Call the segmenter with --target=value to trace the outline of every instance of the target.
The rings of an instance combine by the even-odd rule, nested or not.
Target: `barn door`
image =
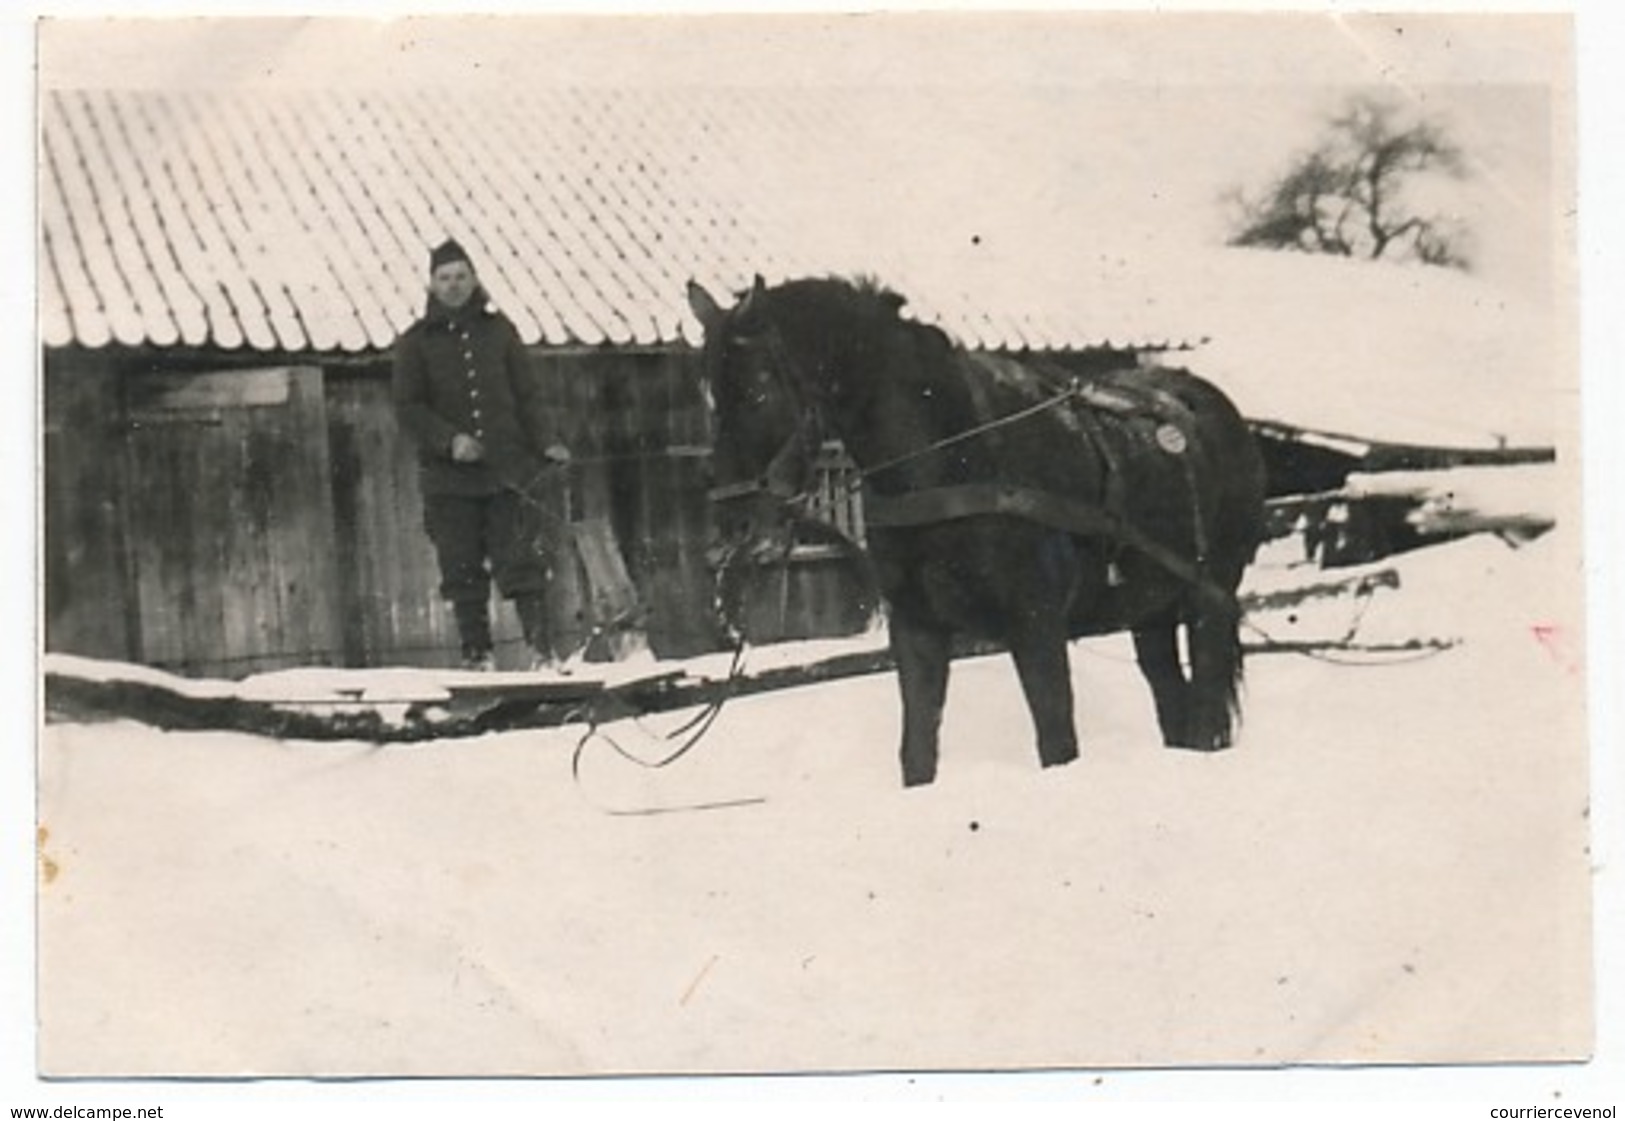
[[[333,513],[322,374],[316,367],[139,376],[128,383],[126,446],[130,546],[141,662],[188,672],[232,677],[261,669],[336,662],[340,645]]]

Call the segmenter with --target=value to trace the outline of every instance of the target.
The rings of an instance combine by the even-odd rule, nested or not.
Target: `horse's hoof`
[[[1228,737],[1216,737],[1210,740],[1166,741],[1165,746],[1174,749],[1205,753],[1213,753],[1228,749],[1233,745]]]
[[[1045,769],[1070,764],[1079,758],[1079,752],[1076,747],[1067,752],[1053,754],[1041,757],[1041,766]]]

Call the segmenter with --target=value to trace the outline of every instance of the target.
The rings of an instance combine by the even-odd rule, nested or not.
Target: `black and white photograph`
[[[1575,20],[1566,13],[1030,12],[39,19],[36,26],[37,448],[36,1071],[45,1080],[496,1079],[1538,1066],[1583,1073],[1599,1047],[1594,831],[1592,754],[1582,393]]]

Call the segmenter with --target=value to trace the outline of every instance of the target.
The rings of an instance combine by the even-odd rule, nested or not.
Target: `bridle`
[[[778,506],[797,513],[805,508],[813,479],[816,452],[823,442],[825,429],[821,409],[804,388],[801,380],[793,370],[794,361],[777,326],[770,324],[763,333],[769,362],[769,371],[777,388],[791,404],[797,418],[790,433],[757,475],[751,478],[718,484],[707,492],[713,503],[726,503],[748,498],[767,498]]]
[[[776,325],[766,327],[766,344],[773,379],[797,409],[796,426],[756,478],[718,485],[709,492],[715,503],[752,498],[767,502],[790,528],[816,521],[825,537],[833,536],[848,553],[868,565],[867,552],[847,535],[811,513],[817,489],[814,485],[815,455],[825,431],[821,407],[807,381],[799,376]],[[1233,607],[1234,596],[1213,584],[1202,571],[1207,550],[1206,533],[1198,503],[1198,489],[1192,457],[1183,454],[1183,441],[1179,453],[1191,497],[1195,559],[1191,562],[1163,546],[1128,521],[1043,494],[1020,513],[1042,523],[1069,530],[1104,533],[1147,554],[1177,576]],[[888,460],[862,468],[846,480],[847,487],[857,487],[866,480],[959,443],[1075,402],[1120,412],[1124,402],[1075,377],[1032,404],[921,445]],[[974,512],[999,512],[997,500],[990,506],[978,488],[948,487],[918,493],[942,499],[935,520],[951,516],[948,499],[971,498]],[[728,548],[718,570],[719,594],[722,577],[743,546]],[[933,516],[915,517],[907,524],[930,522]]]
[[[808,382],[802,375],[776,324],[771,324],[745,338],[764,348],[771,383],[793,410],[795,418],[792,429],[759,472],[749,478],[719,483],[708,490],[710,501],[720,506],[751,501],[790,536],[782,552],[772,548],[771,531],[763,533],[753,521],[751,535],[725,543],[712,557],[715,570],[714,612],[736,642],[743,642],[743,633],[732,617],[725,586],[736,562],[778,565],[786,594],[796,530],[812,528],[823,541],[836,545],[871,576],[868,556],[860,544],[816,512],[819,490],[816,482],[818,453],[826,438],[825,409]]]

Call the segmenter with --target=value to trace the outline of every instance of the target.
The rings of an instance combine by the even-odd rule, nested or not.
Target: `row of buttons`
[[[474,422],[474,431],[473,435],[477,438],[482,438],[484,434],[480,421],[481,413],[478,403],[479,393],[476,381],[476,370],[473,364],[473,353],[471,349],[465,349],[470,340],[469,333],[465,330],[460,332],[460,337],[465,344],[464,358],[470,363],[467,369],[467,376],[471,384],[469,390],[471,399],[474,403],[471,410],[472,418]]]

